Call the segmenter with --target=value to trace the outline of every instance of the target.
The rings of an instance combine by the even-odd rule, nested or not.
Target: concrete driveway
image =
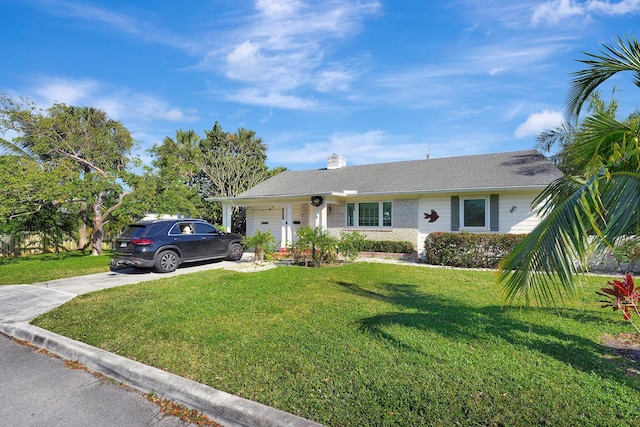
[[[260,268],[255,266],[252,261],[253,254],[246,254],[240,262],[218,261],[203,263],[186,264],[171,273],[158,273],[150,269],[129,269],[55,280],[46,282],[26,285],[8,285],[0,286],[0,322],[9,322],[13,321],[26,322],[65,303],[78,295],[109,288],[155,280],[185,274],[216,269],[227,269],[239,271],[255,271]]]
[[[270,267],[257,267],[251,262],[252,254],[246,254],[240,262],[223,261],[182,267],[170,274],[160,274],[147,270],[126,270],[58,280],[30,285],[21,284],[0,286],[0,334],[30,343],[68,361],[75,361],[122,384],[146,393],[152,391],[160,397],[197,410],[219,424],[230,427],[241,426],[321,426],[316,423],[279,410],[226,393],[198,383],[56,334],[29,324],[30,320],[72,299],[77,295],[113,287],[143,282],[177,275],[222,268],[248,272]],[[117,385],[76,378],[78,373],[65,368],[67,374],[60,374],[58,362],[28,354],[28,349],[0,336],[0,398],[7,403],[0,408],[0,425],[24,426],[39,425],[182,425],[178,419],[166,419],[144,405],[138,406],[141,395],[123,397],[129,402],[113,404],[114,399],[101,394],[109,387],[119,389]],[[125,412],[140,414],[144,418],[124,417],[133,420],[130,424],[109,419],[103,424],[93,421],[95,415],[112,411],[122,404]],[[69,413],[72,418],[67,420],[54,418],[62,411]],[[50,409],[43,408],[38,402],[44,402]],[[108,390],[109,396],[115,391]]]

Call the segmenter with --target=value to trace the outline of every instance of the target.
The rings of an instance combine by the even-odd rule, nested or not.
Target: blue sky
[[[100,108],[123,123],[139,143],[138,154],[149,163],[148,148],[181,129],[193,129],[201,135],[217,120],[227,132],[243,127],[254,130],[268,146],[269,167],[284,166],[295,170],[325,167],[327,155],[343,154],[349,165],[534,149],[537,134],[561,122],[571,73],[583,67],[576,60],[585,58],[583,52],[598,53],[603,44],[634,33],[640,22],[640,0],[551,0],[547,1],[467,0],[432,1],[422,0],[214,0],[152,1],[0,0],[3,24],[0,28],[0,91],[12,97],[26,96],[45,108],[55,102]],[[621,114],[632,112],[637,91],[630,75],[621,74],[602,90],[606,100],[615,88]]]

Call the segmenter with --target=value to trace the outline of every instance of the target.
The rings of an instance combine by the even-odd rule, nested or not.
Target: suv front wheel
[[[228,253],[228,259],[233,261],[237,261],[241,259],[243,255],[244,250],[243,246],[239,243],[233,243],[229,246]]]
[[[167,273],[172,272],[176,270],[179,264],[179,257],[177,253],[171,250],[166,250],[159,253],[157,257],[155,263],[155,269],[159,272],[163,273]]]

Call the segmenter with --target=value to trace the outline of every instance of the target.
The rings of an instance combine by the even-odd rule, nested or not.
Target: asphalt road
[[[0,334],[0,425],[8,427],[56,426],[73,427],[77,426],[108,427],[132,427],[149,426],[166,427],[191,425],[172,416],[165,416],[156,405],[148,401],[141,393],[99,377],[82,369],[74,369],[65,366],[65,361],[46,354],[33,347],[22,344]]]

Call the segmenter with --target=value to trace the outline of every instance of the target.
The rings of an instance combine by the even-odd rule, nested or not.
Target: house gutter
[[[235,197],[211,197],[203,199],[210,202],[216,201],[232,203],[240,201],[247,202],[257,201],[286,199],[295,199],[308,198],[312,196],[321,196],[325,197],[329,196],[340,197],[345,197],[343,193],[331,192],[316,192],[314,193],[277,195],[273,195],[252,197],[243,198]]]

